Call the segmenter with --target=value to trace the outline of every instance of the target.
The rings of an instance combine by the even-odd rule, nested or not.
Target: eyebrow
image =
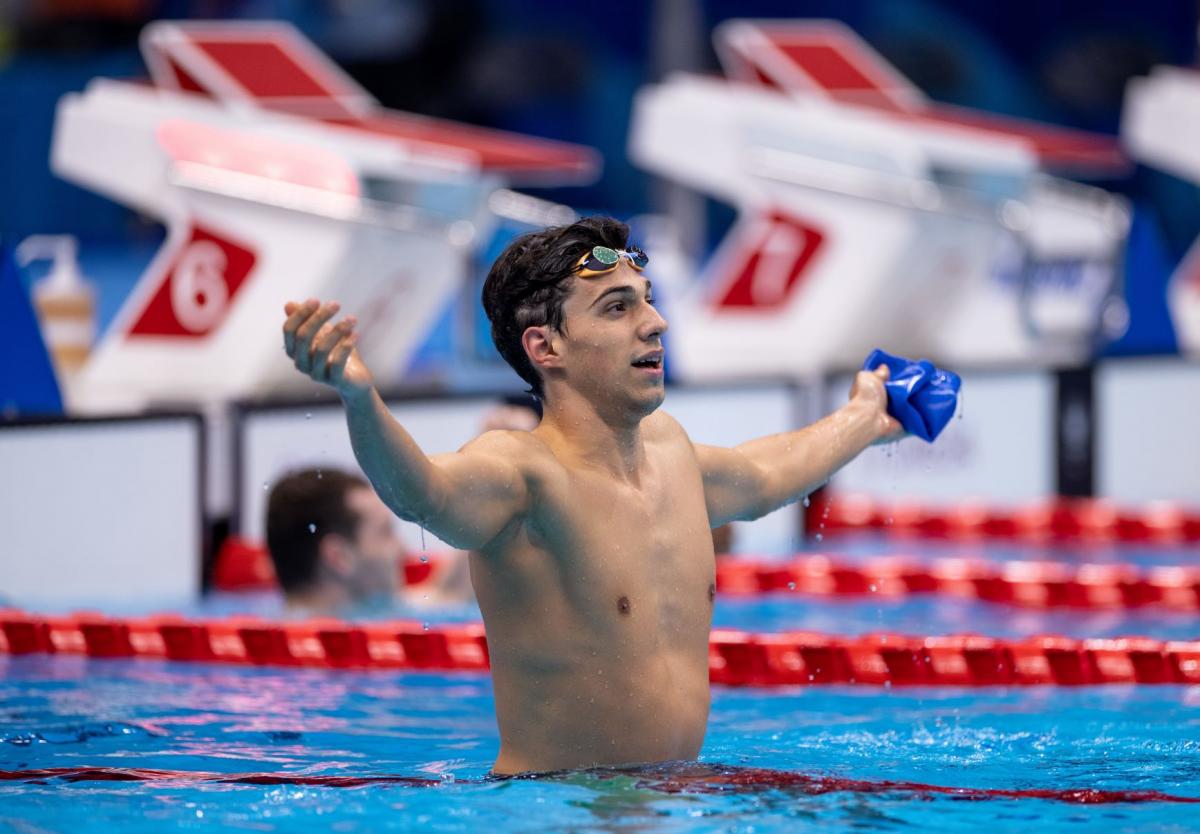
[[[613,286],[606,290],[589,305],[589,309],[599,304],[610,295],[618,294],[621,295],[636,295],[636,288],[632,285],[626,284]],[[650,280],[646,278],[645,289],[647,295],[652,295],[652,284]]]

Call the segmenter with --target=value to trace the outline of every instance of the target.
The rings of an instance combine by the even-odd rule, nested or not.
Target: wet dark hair
[[[573,267],[583,254],[598,244],[619,250],[626,248],[629,232],[628,225],[609,217],[586,217],[569,225],[553,227],[520,236],[507,246],[493,264],[483,287],[482,298],[483,306],[491,324],[492,339],[499,353],[530,387],[529,393],[540,399],[543,395],[542,380],[530,361],[522,344],[522,335],[528,327],[548,325],[560,333],[564,331],[562,306],[573,284]]]
[[[319,557],[318,543],[324,535],[334,532],[353,539],[360,520],[357,513],[348,506],[347,495],[352,489],[370,486],[366,480],[356,475],[333,469],[307,469],[286,474],[272,488],[267,502],[266,523],[267,547],[280,585],[285,592],[301,591],[316,583]]]

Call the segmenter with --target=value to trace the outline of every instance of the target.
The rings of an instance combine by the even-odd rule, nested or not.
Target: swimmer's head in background
[[[490,322],[493,341],[499,353],[530,387],[530,393],[540,399],[543,394],[542,380],[526,355],[522,342],[523,333],[531,326],[548,326],[562,333],[564,320],[563,305],[576,278],[603,274],[584,267],[595,256],[595,264],[606,272],[614,270],[624,255],[635,269],[645,268],[644,252],[628,245],[628,225],[609,217],[585,217],[574,223],[525,234],[512,241],[495,261],[483,286],[482,302]],[[617,257],[610,264],[603,262],[609,255],[596,256],[597,247],[608,250]],[[640,253],[641,268],[634,259]]]
[[[353,539],[359,519],[347,503],[347,495],[353,489],[370,488],[366,480],[354,474],[326,467],[288,472],[274,484],[268,497],[265,522],[267,548],[281,587],[286,593],[301,592],[310,588],[318,579],[320,539],[331,533]]]

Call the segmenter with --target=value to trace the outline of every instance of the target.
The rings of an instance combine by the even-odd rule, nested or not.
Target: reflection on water
[[[1150,791],[1200,797],[1200,688],[1171,686],[995,689],[820,687],[769,690],[717,688],[702,762],[560,774],[534,779],[487,779],[499,745],[490,682],[483,676],[222,667],[147,661],[90,661],[68,657],[27,657],[0,661],[0,771],[70,768],[157,771],[142,781],[69,781],[63,777],[0,783],[0,831],[158,831],[203,821],[221,830],[278,831],[569,831],[755,831],[916,829],[967,830],[1018,824],[1041,831],[1076,830],[1080,824],[1133,830],[1183,828],[1195,820],[1195,808],[1165,802],[1080,806],[1071,802],[1093,791]],[[1028,794],[1029,789],[1071,792],[1056,799]]]

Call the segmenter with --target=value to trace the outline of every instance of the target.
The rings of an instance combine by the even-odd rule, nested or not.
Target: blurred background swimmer
[[[392,613],[398,604],[445,604],[466,602],[472,598],[465,559],[462,553],[450,553],[438,559],[432,574],[417,591],[403,588],[402,562],[406,549],[395,528],[392,515],[363,477],[336,469],[312,468],[287,473],[271,488],[266,515],[267,548],[289,613],[301,615]]]
[[[431,558],[420,544],[422,561],[429,561],[430,573],[415,586],[405,587],[404,559],[416,545],[400,536],[392,515],[362,476],[340,469],[323,466],[292,470],[273,485],[267,502],[265,532],[267,549],[288,612],[299,615],[366,614],[392,615],[403,606],[442,606],[474,602],[466,553],[448,548]],[[496,430],[528,431],[536,427],[541,416],[540,404],[530,396],[521,394],[504,397],[481,418],[480,433]]]

